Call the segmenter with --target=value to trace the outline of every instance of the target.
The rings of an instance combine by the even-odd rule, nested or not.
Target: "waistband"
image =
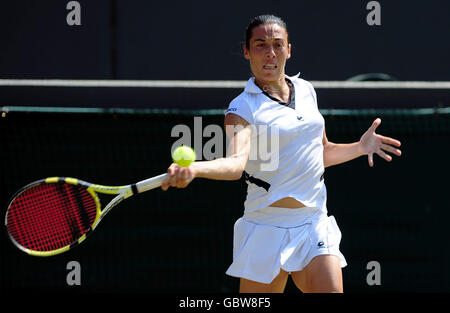
[[[314,222],[319,220],[328,215],[319,208],[315,207],[289,208],[273,207],[266,207],[261,209],[244,214],[243,218],[250,222],[261,225],[265,225],[283,228],[291,228],[300,227],[304,225],[311,224]]]

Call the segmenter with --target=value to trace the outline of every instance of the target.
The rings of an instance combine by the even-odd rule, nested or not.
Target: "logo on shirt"
[[[229,108],[229,110],[228,108],[226,112],[228,113],[229,112],[233,112],[237,111],[237,108]]]
[[[297,119],[300,121],[304,120],[303,119],[303,117],[301,116],[297,116]]]

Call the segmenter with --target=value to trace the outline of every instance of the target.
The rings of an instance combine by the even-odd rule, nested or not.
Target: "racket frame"
[[[29,255],[41,257],[45,257],[57,255],[65,252],[80,244],[82,242],[90,235],[100,222],[112,208],[124,200],[135,194],[140,193],[159,187],[168,174],[163,174],[141,181],[135,184],[119,186],[109,186],[94,184],[74,178],[68,177],[50,177],[33,182],[25,186],[16,192],[9,203],[5,216],[5,225],[8,236],[12,243],[19,249]],[[53,183],[65,183],[75,185],[79,185],[85,187],[87,191],[94,199],[96,207],[96,216],[92,225],[87,232],[86,232],[77,240],[69,245],[54,250],[44,251],[39,251],[26,248],[19,244],[12,236],[8,228],[8,218],[9,208],[15,199],[22,193],[29,189],[42,184],[51,184]],[[105,207],[102,211],[100,200],[97,193],[116,195]]]

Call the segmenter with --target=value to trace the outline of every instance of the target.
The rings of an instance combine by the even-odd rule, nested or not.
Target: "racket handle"
[[[136,184],[136,188],[139,194],[140,193],[159,187],[160,187],[164,179],[169,175],[166,173],[141,181],[137,183]]]

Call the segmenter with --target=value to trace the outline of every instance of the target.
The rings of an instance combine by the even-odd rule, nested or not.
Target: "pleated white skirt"
[[[326,254],[339,256],[342,268],[348,264],[339,249],[341,233],[333,216],[330,216],[316,208],[302,208],[296,209],[272,207],[268,207],[257,211],[248,213],[236,221],[234,228],[233,262],[225,273],[231,276],[240,277],[259,282],[268,284],[280,273],[280,269],[289,272],[300,271],[316,256]]]

